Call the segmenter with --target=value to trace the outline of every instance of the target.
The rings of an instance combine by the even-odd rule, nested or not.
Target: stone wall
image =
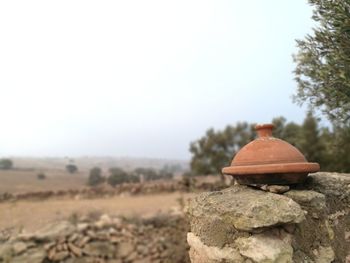
[[[38,200],[44,200],[52,198],[66,198],[83,199],[106,198],[123,195],[140,195],[153,194],[179,192],[187,192],[195,190],[198,191],[211,191],[221,189],[226,186],[218,181],[211,183],[198,183],[194,185],[188,184],[183,180],[181,181],[170,180],[168,181],[158,181],[142,183],[126,183],[115,186],[114,188],[101,186],[95,187],[88,187],[81,189],[60,190],[54,191],[43,191],[20,193],[15,194],[13,193],[0,193],[0,202],[18,201],[23,200],[27,201]]]
[[[309,263],[350,263],[350,175],[331,173],[317,173],[309,176],[305,184],[283,190],[283,194],[272,193],[267,190],[278,192],[274,187],[263,187],[266,191],[246,186],[236,185],[224,190],[200,194],[191,201],[187,209],[190,220],[191,230],[187,235],[187,240],[190,247],[190,254],[191,262],[196,263],[233,262],[238,263],[242,262],[247,263],[257,262],[262,263],[284,262]]]
[[[138,218],[123,220],[120,218],[112,218],[107,215],[102,215],[98,220],[86,219],[80,219],[76,222],[63,221],[50,225],[45,226],[41,229],[33,233],[26,233],[24,232],[7,236],[0,236],[0,262],[5,263],[48,263],[52,262],[73,263],[123,263],[132,262],[139,263],[143,262],[147,263],[174,262],[189,262],[188,253],[188,247],[186,244],[186,234],[188,225],[184,217],[180,215],[159,215],[151,218],[143,219]]]

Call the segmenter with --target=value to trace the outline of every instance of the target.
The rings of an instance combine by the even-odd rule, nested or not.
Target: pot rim
[[[311,173],[320,171],[320,166],[318,163],[300,162],[295,163],[289,163],[269,164],[247,165],[231,166],[223,168],[222,171],[223,174],[232,175],[243,175],[260,174],[264,174],[297,173]]]

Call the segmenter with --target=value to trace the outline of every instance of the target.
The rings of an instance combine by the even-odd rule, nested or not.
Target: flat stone
[[[27,244],[23,242],[17,242],[12,245],[14,253],[17,255],[22,253],[23,252],[27,249]]]
[[[100,241],[96,241],[86,244],[83,250],[84,253],[91,256],[100,256],[104,257],[113,258],[115,254],[116,250],[116,247],[108,242]]]
[[[290,190],[290,187],[287,185],[269,185],[268,187],[267,185],[267,190],[272,193],[276,193],[281,194],[286,192]]]
[[[10,263],[29,263],[27,262],[34,263],[42,263],[44,259],[46,256],[45,250],[40,248],[34,248],[36,249],[27,250],[27,252],[11,259]]]
[[[310,174],[307,183],[309,187],[316,191],[324,194],[327,196],[333,196],[342,199],[347,199],[347,201],[350,201],[350,174],[333,173],[327,172],[317,172],[319,173]]]
[[[13,255],[14,253],[12,245],[8,243],[3,243],[5,244],[0,244],[0,262],[4,261],[5,262],[9,261],[9,260]]]
[[[249,231],[256,229],[284,224],[300,223],[305,219],[304,212],[296,202],[285,196],[257,190],[244,186],[236,185],[227,189],[217,192],[203,193],[192,199],[187,210],[192,222],[199,223],[204,218],[219,218],[224,224],[231,225],[238,230]]]
[[[62,222],[55,223],[51,225],[48,225],[41,229],[33,233],[29,233],[23,234],[18,236],[18,239],[23,240],[31,240],[44,241],[53,240],[59,237],[71,235],[70,234],[75,231],[75,226],[67,221],[60,221]]]
[[[276,234],[269,232],[267,233],[255,234],[247,238],[240,238],[236,239],[235,243],[237,246],[240,254],[252,260],[257,263],[293,263],[293,249],[291,245],[291,236],[285,232],[277,236]]]
[[[118,256],[122,257],[123,258],[124,258],[130,255],[134,250],[135,249],[133,244],[130,242],[123,242],[118,245]]]
[[[291,190],[287,192],[284,195],[292,199],[299,204],[304,207],[309,207],[314,208],[318,210],[324,210],[326,207],[326,198],[324,194],[309,190]]]
[[[56,253],[50,258],[54,261],[61,261],[69,257],[69,252],[67,251],[61,251]]]
[[[252,187],[260,189],[264,191],[268,191],[268,192],[281,194],[286,192],[290,190],[290,187],[287,185],[269,185],[265,184],[263,185],[251,184]]]

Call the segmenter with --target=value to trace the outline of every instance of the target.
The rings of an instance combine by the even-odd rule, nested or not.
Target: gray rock
[[[27,245],[26,243],[22,242],[16,242],[12,245],[13,249],[13,250],[16,255],[20,254],[26,250],[28,246]]]
[[[110,243],[109,242],[99,241],[96,241],[89,243],[84,247],[83,252],[88,255],[93,256],[98,256],[112,258],[115,256],[116,251],[116,247]]]
[[[205,262],[209,263],[226,262],[231,262],[240,263],[244,262],[244,258],[242,257],[237,249],[231,247],[227,247],[219,248],[215,246],[208,246],[203,243],[200,238],[192,233],[187,233],[187,241],[191,248],[189,253],[192,262]]]
[[[313,208],[317,210],[324,210],[326,207],[326,200],[325,195],[314,191],[308,190],[292,190],[284,194],[286,196],[292,199],[299,204],[304,207],[308,207]]]
[[[245,256],[247,258],[252,260],[257,263],[293,263],[293,249],[291,245],[291,236],[284,232],[277,236],[273,233],[269,232],[267,233],[256,234],[246,238],[238,238],[235,242],[241,255]]]
[[[187,211],[193,222],[200,223],[202,219],[210,217],[211,221],[217,219],[228,226],[232,225],[236,229],[246,231],[283,224],[300,223],[305,219],[304,212],[298,204],[289,198],[284,196],[266,192],[254,190],[248,187],[237,185],[222,191],[201,194],[192,200]],[[202,237],[200,231],[195,234]]]
[[[350,174],[331,173],[327,172],[320,172],[309,175],[308,183],[309,187],[316,191],[324,194],[328,197],[335,197],[338,199],[350,202]]]
[[[11,244],[7,243],[3,243],[5,244],[0,244],[0,262],[4,261],[5,262],[9,262],[9,261],[12,257],[14,254],[13,248]]]
[[[59,237],[62,237],[67,236],[74,232],[75,228],[73,224],[72,224],[67,221],[62,221],[49,225],[48,225],[38,231],[37,231],[33,233],[27,233],[19,235],[18,238],[20,240],[29,240],[46,241],[53,240]]]
[[[29,263],[27,262],[34,263],[42,263],[46,256],[45,250],[41,248],[36,248],[28,250],[27,251],[27,252],[11,259],[10,263]]]

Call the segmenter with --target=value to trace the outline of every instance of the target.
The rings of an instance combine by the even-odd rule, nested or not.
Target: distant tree
[[[160,178],[163,179],[164,179],[168,180],[173,179],[174,176],[174,172],[176,172],[178,168],[177,166],[173,166],[165,165],[158,173]]]
[[[3,158],[4,159],[0,159],[0,169],[4,170],[8,170],[13,168],[13,161],[11,159]]]
[[[120,184],[124,183],[129,182],[128,173],[123,170],[123,169],[116,167],[117,168],[112,168],[109,170],[110,174],[107,179],[107,183],[114,187],[115,186],[119,184]]]
[[[324,167],[325,167],[325,170],[332,171],[342,172],[346,173],[350,173],[350,127],[341,125],[333,125],[333,130],[331,133],[327,128],[322,134],[323,140],[326,144],[327,153]]]
[[[296,63],[295,78],[298,84],[298,89],[295,98],[296,101],[301,104],[305,102],[311,106],[321,109],[328,117],[331,121],[335,120],[339,123],[350,123],[350,2],[347,0],[308,0],[314,8],[312,19],[317,22],[317,26],[313,29],[313,33],[306,36],[304,40],[297,40],[298,52],[293,58]]]
[[[46,179],[46,175],[43,173],[38,173],[37,176],[38,181],[39,180],[43,180]]]
[[[74,164],[70,164],[66,165],[66,169],[67,171],[68,172],[72,174],[77,172],[78,171],[78,167]]]
[[[319,162],[322,171],[350,172],[350,127],[334,123],[332,128],[319,128],[319,121],[309,112],[301,125],[297,124],[293,122],[289,122],[283,117],[274,118],[272,122],[275,126],[273,133],[274,136],[290,143],[300,150],[310,162]],[[229,165],[232,158],[243,146],[255,138],[254,124],[239,123],[235,126],[228,126],[222,131],[215,131],[211,129],[200,139],[191,144],[190,150],[192,154],[191,165],[191,173],[196,175],[219,174],[222,167]]]
[[[127,181],[131,183],[139,183],[140,181],[140,176],[139,176],[133,172],[129,173],[128,176]]]
[[[136,168],[133,173],[140,177],[144,177],[142,178],[146,181],[149,181],[156,180],[161,178],[155,169],[151,168]]]
[[[287,124],[287,120],[283,117],[277,117],[272,120],[272,124],[273,123],[275,127],[273,130],[273,136],[277,138],[279,138],[288,142],[299,149],[300,149],[301,131],[301,126],[293,122],[288,122]]]
[[[191,170],[194,174],[198,175],[221,174],[222,167],[229,165],[233,157],[237,152],[241,148],[255,137],[254,125],[243,122],[238,124],[235,126],[228,126],[222,131],[214,131],[214,129],[209,129],[203,137],[190,144],[190,151],[192,155],[191,162],[190,161]],[[221,180],[225,180],[222,176]]]
[[[323,162],[323,158],[325,147],[321,139],[320,132],[318,125],[318,122],[312,114],[313,113],[309,112],[308,113],[301,127],[302,131],[302,135],[300,145],[300,149],[303,153],[308,161],[313,162],[319,162],[322,166]]]
[[[104,182],[104,179],[102,175],[102,171],[99,167],[95,167],[91,169],[89,173],[88,184],[88,185],[92,186],[96,186]]]

